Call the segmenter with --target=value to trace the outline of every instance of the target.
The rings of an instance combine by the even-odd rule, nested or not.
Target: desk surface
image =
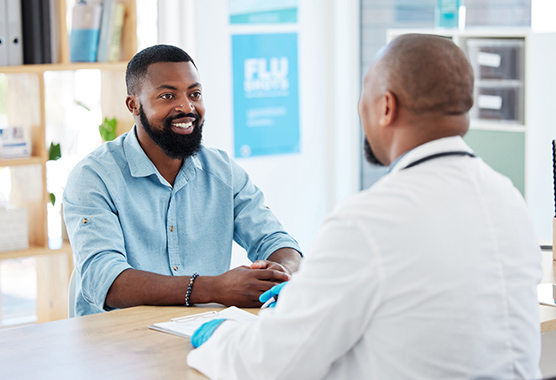
[[[192,347],[189,339],[148,329],[151,324],[170,320],[171,318],[217,309],[209,307],[190,308],[180,307],[156,307],[143,306],[122,310],[24,327],[0,330],[0,379],[178,379],[207,379],[203,375],[187,366],[186,357]],[[245,309],[255,313],[259,309]]]
[[[122,310],[18,328],[0,330],[0,379],[121,379],[125,378],[144,379],[206,379],[203,375],[187,366],[186,357],[192,348],[189,339],[148,329],[151,324],[170,320],[171,318],[219,309],[212,307],[156,307],[143,306]],[[540,305],[541,323],[541,332],[556,330],[556,307]],[[552,261],[552,252],[543,252],[543,283],[555,283],[556,262]],[[255,314],[259,309],[247,309]]]

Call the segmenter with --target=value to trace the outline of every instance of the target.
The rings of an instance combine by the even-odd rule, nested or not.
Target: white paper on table
[[[225,309],[219,312],[214,311],[210,312],[195,314],[178,318],[173,318],[171,321],[158,323],[148,326],[151,329],[176,335],[188,338],[190,338],[197,329],[203,324],[209,321],[222,318],[241,323],[249,323],[257,320],[258,316],[233,306]]]

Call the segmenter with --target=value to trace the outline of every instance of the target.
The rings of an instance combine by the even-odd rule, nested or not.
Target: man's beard
[[[378,160],[373,151],[367,139],[364,136],[364,153],[366,160],[370,163],[374,165],[382,166],[386,166]]]
[[[149,122],[141,104],[140,106],[139,113],[141,123],[144,129],[150,137],[164,152],[168,156],[174,159],[187,158],[194,155],[200,150],[202,137],[202,128],[204,121],[200,122],[199,114],[189,113],[181,113],[175,116],[166,118],[163,123],[163,130],[158,130],[154,129]],[[194,118],[193,126],[194,128],[191,134],[185,135],[178,134],[173,131],[171,127],[172,121],[184,117]]]

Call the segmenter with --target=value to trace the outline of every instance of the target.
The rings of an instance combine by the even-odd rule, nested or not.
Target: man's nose
[[[187,113],[192,112],[196,109],[195,108],[194,104],[190,101],[185,101],[181,103],[179,104],[181,105],[176,106],[175,109],[176,112],[182,112]]]

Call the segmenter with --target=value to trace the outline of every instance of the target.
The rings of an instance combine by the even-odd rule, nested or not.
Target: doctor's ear
[[[379,112],[380,110],[379,124],[385,126],[392,124],[395,120],[398,106],[397,108],[398,102],[396,97],[391,91],[387,91],[382,95],[382,99],[380,101],[380,107]]]
[[[138,116],[139,114],[140,103],[136,95],[128,95],[126,98],[126,105],[128,109],[134,116]]]

